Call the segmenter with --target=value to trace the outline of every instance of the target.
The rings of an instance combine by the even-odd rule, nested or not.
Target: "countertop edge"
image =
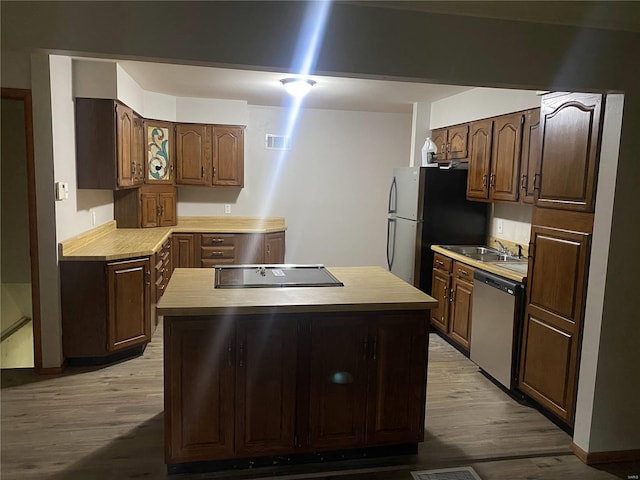
[[[484,262],[476,260],[470,258],[443,248],[437,245],[432,245],[431,250],[445,256],[466,264],[478,269],[482,270],[519,282],[525,282],[528,275],[522,275],[517,272],[494,265],[492,262]]]

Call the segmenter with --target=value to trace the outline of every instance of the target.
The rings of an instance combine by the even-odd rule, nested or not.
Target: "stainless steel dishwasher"
[[[516,384],[521,325],[522,323],[524,289],[522,284],[481,270],[475,269],[474,280],[472,311],[472,322],[470,346],[470,359],[491,377],[511,391]]]

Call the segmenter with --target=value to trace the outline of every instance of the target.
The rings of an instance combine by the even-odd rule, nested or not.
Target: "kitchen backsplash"
[[[502,241],[510,250],[514,248],[516,244],[521,245],[524,249],[528,249],[530,239],[532,207],[528,205],[514,205],[494,203],[491,208],[488,243],[493,247],[496,246],[495,239]],[[502,231],[498,228],[502,223]]]

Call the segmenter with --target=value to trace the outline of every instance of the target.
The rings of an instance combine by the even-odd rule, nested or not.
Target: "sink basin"
[[[527,273],[528,263],[526,262],[521,262],[505,263],[499,262],[494,264],[494,265],[511,270],[515,271],[521,274],[526,275]]]
[[[496,249],[484,246],[457,246],[444,246],[441,247],[452,252],[460,254],[472,259],[484,262],[506,262],[510,263],[525,262],[526,264],[527,259],[503,253]]]
[[[499,254],[498,250],[490,247],[480,246],[443,246],[442,248],[446,249],[455,253],[461,254],[466,256],[473,255]]]

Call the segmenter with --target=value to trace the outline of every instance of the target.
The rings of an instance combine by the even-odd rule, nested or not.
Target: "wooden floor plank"
[[[160,479],[169,478],[163,460],[163,433],[162,330],[160,326],[142,356],[108,366],[97,368],[68,368],[64,374],[55,376],[38,376],[28,371],[3,371],[1,398],[1,476],[3,480],[63,480]],[[425,443],[420,444],[418,455],[311,465],[301,465],[240,471],[170,476],[174,479],[260,478],[299,479],[305,478],[411,480],[409,471],[472,465],[484,479],[543,478],[583,479],[592,480],[618,478],[612,474],[636,473],[640,470],[633,465],[613,466],[604,471],[583,465],[569,450],[570,437],[537,411],[512,399],[485,377],[474,364],[433,333],[430,339]]]

